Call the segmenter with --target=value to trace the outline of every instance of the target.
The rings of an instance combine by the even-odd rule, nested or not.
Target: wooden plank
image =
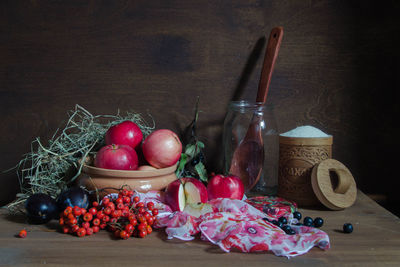
[[[289,259],[282,257],[277,257],[270,253],[245,254],[237,252],[225,253],[216,246],[198,239],[194,241],[185,242],[176,240],[167,240],[163,230],[159,230],[144,239],[114,240],[109,233],[102,231],[92,236],[83,238],[62,234],[56,231],[57,225],[55,221],[43,226],[27,226],[22,217],[15,217],[7,216],[4,209],[1,213],[0,224],[0,265],[37,265],[42,264],[64,266],[70,265],[107,266],[122,266],[126,265],[143,266],[178,266],[186,263],[192,266],[326,266],[334,265],[339,266],[348,265],[367,266],[400,265],[400,219],[387,211],[359,191],[357,200],[354,206],[342,211],[316,210],[302,209],[303,216],[320,217],[324,218],[325,222],[322,229],[328,233],[331,243],[331,249],[324,251],[314,248],[306,254]],[[340,231],[344,222],[352,222],[355,231],[351,234],[345,234]],[[28,230],[28,236],[24,239],[13,237],[25,226]]]

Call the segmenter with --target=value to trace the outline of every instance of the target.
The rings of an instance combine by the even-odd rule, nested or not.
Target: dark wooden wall
[[[228,102],[233,98],[254,99],[265,45],[265,37],[274,26],[284,26],[285,33],[272,81],[268,101],[274,108],[280,132],[284,132],[299,125],[310,124],[334,135],[333,157],[348,166],[356,178],[359,188],[369,193],[386,195],[388,207],[399,202],[396,167],[398,160],[389,154],[399,150],[399,131],[395,124],[399,114],[399,45],[395,37],[399,35],[399,2],[395,1],[312,1],[263,1],[259,0],[243,1],[78,1],[5,0],[0,2],[0,129],[1,151],[0,169],[4,170],[14,166],[29,149],[31,140],[37,136],[46,139],[65,121],[67,111],[80,104],[94,114],[115,114],[118,109],[152,114],[158,127],[181,131],[191,120],[196,97],[200,95],[200,134],[207,147],[208,169],[215,171],[220,170],[221,138],[222,124]],[[19,188],[14,172],[1,173],[0,202],[4,204],[13,199]]]

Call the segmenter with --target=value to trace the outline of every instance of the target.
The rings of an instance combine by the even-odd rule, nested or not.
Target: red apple
[[[214,175],[209,181],[207,188],[208,192],[209,199],[222,198],[229,198],[242,200],[244,193],[244,187],[243,183],[239,177],[231,175],[227,176],[221,175]]]
[[[179,138],[173,131],[166,129],[161,129],[153,132],[144,140],[142,147],[143,154],[148,163],[153,166],[157,168],[163,168],[171,166],[175,164],[180,158],[182,150],[182,146],[181,142]]]
[[[202,182],[194,178],[181,178],[170,183],[167,187],[165,193],[165,202],[170,206],[173,211],[183,211],[186,205],[190,203],[206,203],[208,199],[207,189]]]
[[[95,159],[95,166],[100,168],[122,170],[136,170],[138,167],[138,158],[136,153],[134,149],[129,146],[125,145],[116,145],[108,145],[101,148],[97,153]]]
[[[135,148],[139,145],[143,138],[143,134],[138,125],[131,121],[125,121],[120,123],[109,128],[105,136],[105,140],[107,145],[115,144],[122,145],[127,145],[133,148]]]

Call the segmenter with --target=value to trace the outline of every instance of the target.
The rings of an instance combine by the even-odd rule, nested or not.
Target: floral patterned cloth
[[[176,238],[183,240],[193,240],[198,233],[202,239],[208,241],[219,246],[223,251],[228,252],[234,249],[244,252],[249,252],[272,251],[275,255],[290,257],[300,255],[305,253],[315,246],[325,250],[330,248],[330,243],[328,235],[321,230],[313,227],[290,225],[296,231],[296,235],[287,235],[283,230],[266,220],[272,220],[277,218],[277,214],[289,218],[289,222],[296,223],[297,221],[291,217],[293,203],[285,202],[285,199],[269,198],[248,199],[247,201],[228,199],[215,199],[200,205],[196,205],[191,209],[185,210],[181,212],[172,212],[171,208],[163,202],[163,196],[161,192],[149,192],[145,194],[141,193],[136,193],[146,202],[152,201],[160,211],[154,226],[157,228],[164,228],[169,239]],[[251,205],[256,202],[270,203],[268,209],[270,212],[264,213],[259,205],[255,207]],[[282,207],[288,203],[290,207]],[[276,206],[275,212],[270,211]],[[286,213],[281,212],[285,209]]]

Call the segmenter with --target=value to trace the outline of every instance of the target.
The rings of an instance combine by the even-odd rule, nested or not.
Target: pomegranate
[[[138,125],[131,121],[125,121],[120,123],[109,128],[105,136],[105,140],[107,145],[117,144],[118,145],[127,145],[133,148],[135,148],[139,145],[143,138],[143,134]]]
[[[143,153],[145,158],[149,164],[157,168],[163,168],[171,166],[175,164],[179,159],[181,155],[182,150],[182,146],[181,142],[179,138],[173,131],[166,129],[162,129],[152,132],[144,141],[142,147]]]
[[[108,145],[101,148],[97,153],[95,159],[95,166],[100,168],[120,170],[136,170],[138,167],[138,158],[136,153],[134,149],[129,146],[125,145],[118,145],[112,144],[114,145]]]

